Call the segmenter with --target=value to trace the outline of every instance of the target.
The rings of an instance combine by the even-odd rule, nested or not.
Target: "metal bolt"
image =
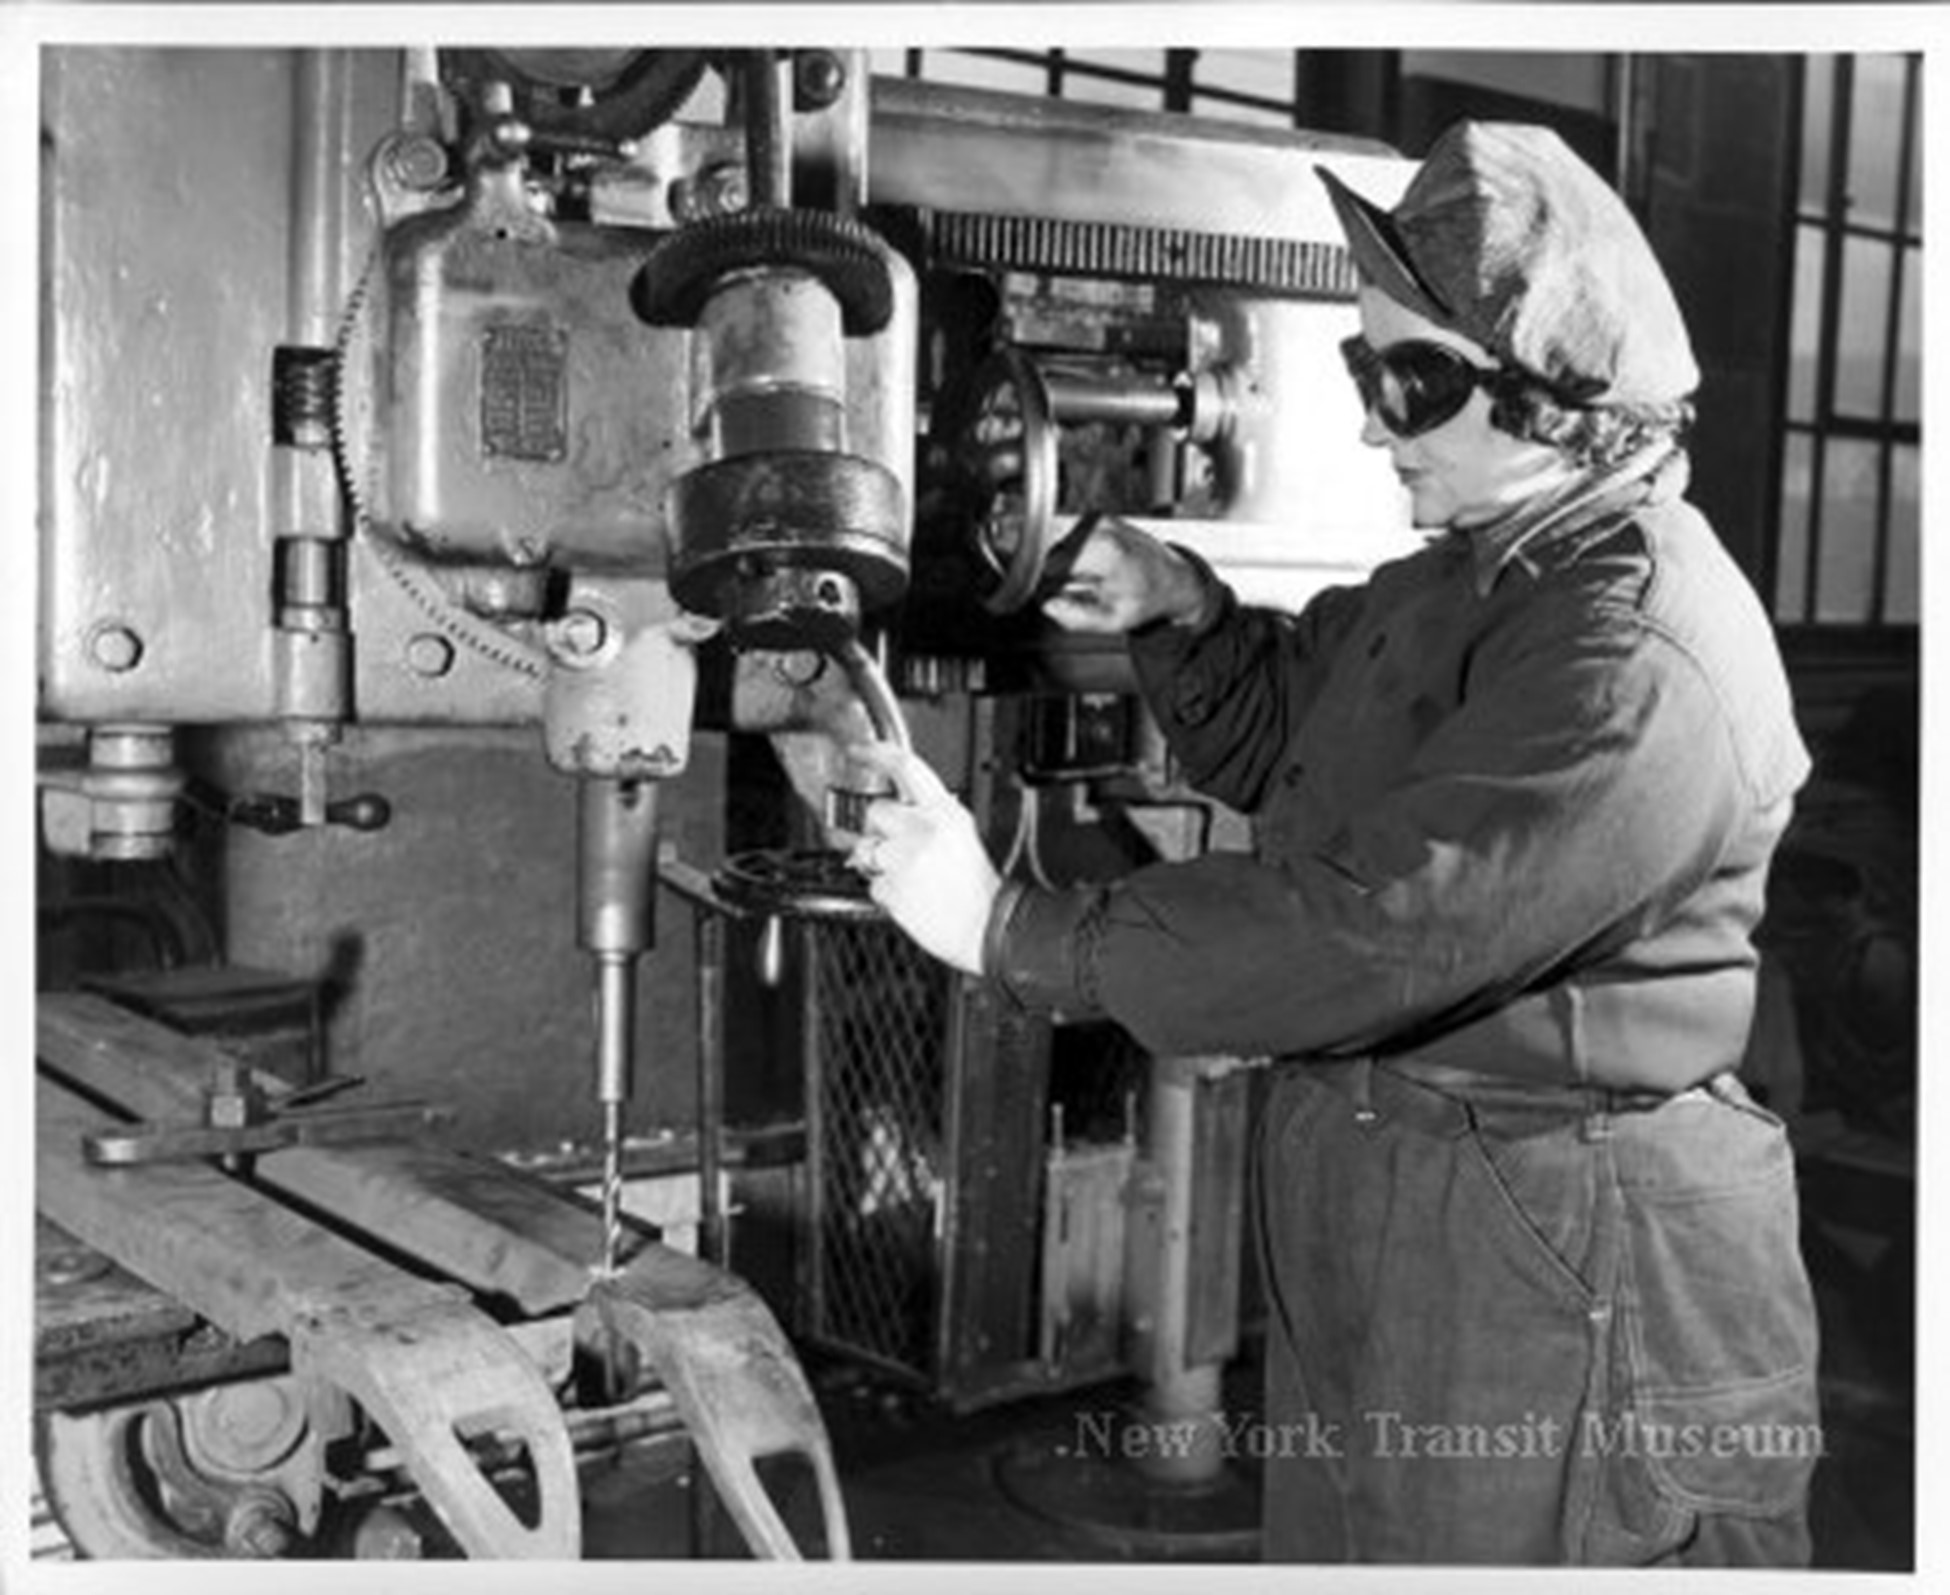
[[[258,1119],[258,1093],[247,1068],[227,1058],[215,1066],[208,1096],[207,1121],[213,1128],[238,1129],[247,1127]]]
[[[836,53],[826,50],[807,50],[795,53],[793,64],[795,109],[802,111],[818,111],[830,108],[846,90],[848,76],[845,64]]]
[[[122,673],[134,669],[139,663],[145,649],[139,634],[128,626],[116,623],[102,623],[91,632],[88,642],[90,656],[98,667],[113,673]]]
[[[828,664],[828,656],[814,650],[795,650],[774,655],[772,668],[778,679],[790,686],[802,688],[812,685],[824,675]]]
[[[383,1505],[375,1508],[360,1522],[354,1533],[353,1554],[356,1559],[420,1559],[423,1554],[423,1543],[420,1534],[402,1514],[392,1508]]]
[[[99,1254],[73,1247],[42,1253],[37,1260],[37,1277],[43,1283],[53,1287],[76,1285],[106,1273],[110,1265],[107,1258]]]
[[[673,184],[670,201],[672,210],[679,220],[689,222],[745,210],[748,203],[746,172],[741,162],[717,162],[705,166],[690,180]]]
[[[385,155],[385,165],[388,176],[401,187],[421,191],[429,191],[439,186],[447,177],[448,161],[446,152],[437,140],[425,135],[404,135],[390,144]]]
[[[608,642],[609,628],[601,614],[589,609],[570,609],[551,627],[550,638],[555,652],[567,662],[585,662],[594,658]]]
[[[230,1509],[225,1526],[224,1543],[234,1556],[271,1560],[284,1555],[294,1541],[293,1513],[290,1505],[280,1493],[268,1490],[252,1490],[246,1492]]]
[[[433,633],[420,633],[413,636],[406,645],[406,661],[408,668],[418,675],[431,679],[446,676],[452,669],[456,659],[456,647],[446,638]]]

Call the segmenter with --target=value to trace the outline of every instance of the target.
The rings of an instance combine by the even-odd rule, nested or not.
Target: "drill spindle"
[[[579,813],[579,943],[596,957],[595,1007],[597,1098],[602,1114],[604,1148],[601,1196],[603,1235],[602,1275],[614,1275],[619,1264],[622,1233],[624,1114],[633,1079],[637,1011],[636,978],[638,957],[652,946],[656,839],[655,787],[651,782],[584,778]]]

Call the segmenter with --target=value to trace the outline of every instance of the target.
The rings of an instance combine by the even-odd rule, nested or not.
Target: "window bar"
[[[1917,147],[1919,58],[1913,55],[1905,59],[1901,141],[1898,155],[1889,303],[1884,338],[1884,362],[1880,400],[1882,428],[1877,460],[1877,512],[1871,588],[1871,623],[1880,624],[1886,619],[1888,570],[1893,519],[1891,499],[1895,430],[1895,396],[1900,348],[1904,275],[1908,258],[1909,202]]]
[[[1050,97],[1063,97],[1063,82],[1073,79],[1091,79],[1136,87],[1163,90],[1166,82],[1164,77],[1110,64],[1072,58],[1066,49],[1041,52],[1001,48],[967,48],[955,52],[989,59],[1044,69]]]
[[[1288,117],[1296,127],[1302,126],[1298,105],[1290,101],[1240,90],[1211,85],[1198,85],[1195,90],[1197,100],[1259,111],[1278,112]]]
[[[1163,85],[1163,109],[1168,112],[1189,113],[1192,109],[1194,66],[1198,52],[1192,49],[1174,48],[1165,50],[1165,75]]]
[[[1829,158],[1830,164],[1824,228],[1824,276],[1820,317],[1815,404],[1815,428],[1812,440],[1802,619],[1812,621],[1818,617],[1820,562],[1828,437],[1833,423],[1842,282],[1844,229],[1841,224],[1847,208],[1847,170],[1853,103],[1853,62],[1848,56],[1837,56],[1833,64],[1834,78]]]
[[[1776,379],[1775,410],[1781,425],[1769,438],[1768,506],[1772,535],[1762,536],[1757,584],[1766,595],[1769,614],[1781,622],[1801,618],[1785,614],[1781,587],[1787,507],[1787,466],[1793,438],[1802,430],[1791,417],[1792,359],[1795,295],[1791,290],[1780,294],[1775,319],[1775,345],[1783,354]],[[1788,225],[1781,232],[1779,280],[1792,286],[1796,280],[1796,261],[1800,234],[1799,193],[1801,182],[1801,152],[1805,146],[1808,63],[1804,60],[1789,76],[1783,138],[1796,153],[1787,189],[1791,199]]]

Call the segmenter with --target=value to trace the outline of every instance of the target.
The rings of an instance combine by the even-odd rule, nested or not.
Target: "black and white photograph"
[[[1931,1521],[1930,1196],[1925,765],[1924,440],[1930,8],[1531,6],[72,6],[4,17],[12,686],[18,922],[4,1010],[32,1023],[33,1071],[11,1070],[0,1585],[32,1592],[177,1582],[465,1589],[541,1560],[551,1589],[855,1587],[849,1561],[986,1590],[1016,1579],[1304,1589],[1364,1563],[1438,1586],[1468,1570],[1743,1569],[1796,1588],[1945,1567]]]

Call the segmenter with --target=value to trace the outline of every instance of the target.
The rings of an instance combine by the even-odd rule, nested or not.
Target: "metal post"
[[[801,1256],[805,1328],[816,1336],[828,1328],[824,1246],[826,1226],[827,1140],[820,1040],[818,978],[818,924],[810,918],[795,922],[801,996],[801,1048],[805,1122],[807,1186]]]
[[[1165,1450],[1133,1463],[1146,1476],[1184,1485],[1216,1479],[1224,1469],[1223,1451],[1216,1443],[1221,1400],[1221,1366],[1216,1362],[1190,1362],[1190,1287],[1196,1271],[1192,1254],[1193,1166],[1198,1096],[1202,1072],[1196,1060],[1152,1058],[1149,1073],[1147,1120],[1149,1161],[1162,1195],[1156,1298],[1145,1305],[1149,1325],[1137,1338],[1143,1353],[1138,1371],[1145,1382],[1143,1402],[1147,1417],[1158,1425],[1183,1431],[1209,1429],[1199,1443]]]
[[[713,910],[700,904],[695,911],[697,974],[697,1129],[699,1194],[698,1255],[719,1266],[726,1264],[728,1247],[720,1189],[724,1103],[723,1010],[725,935],[723,918]]]
[[[326,757],[350,711],[352,663],[343,563],[345,527],[339,511],[339,486],[330,446],[330,419],[319,352],[328,349],[344,294],[342,278],[346,215],[344,178],[350,141],[350,70],[344,51],[308,50],[297,53],[294,101],[291,232],[287,278],[289,362],[278,374],[281,437],[273,438],[271,532],[280,547],[275,604],[278,709],[299,756],[300,818],[307,827],[327,823]]]

